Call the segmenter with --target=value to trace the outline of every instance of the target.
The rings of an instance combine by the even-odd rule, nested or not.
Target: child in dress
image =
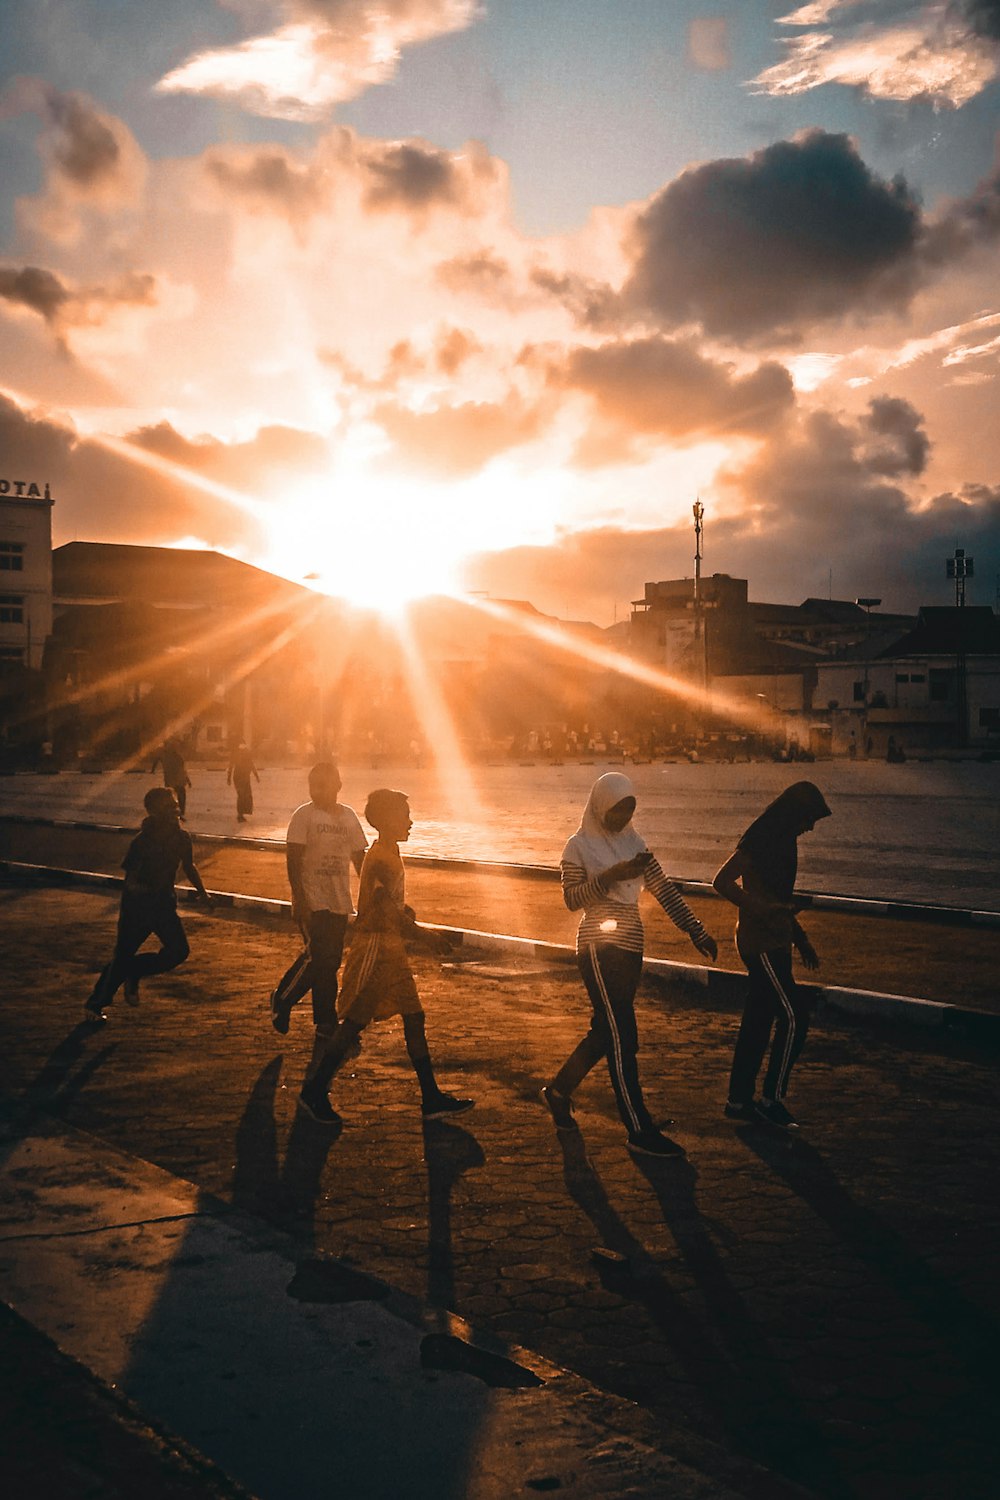
[[[406,940],[416,940],[436,953],[449,950],[447,939],[419,926],[405,900],[405,872],[398,845],[408,839],[412,825],[408,800],[402,792],[381,788],[370,794],[363,815],[379,834],[365,855],[361,872],[357,916],[338,1000],[339,1023],[325,1053],[300,1093],[299,1109],[319,1123],[335,1126],[341,1122],[328,1097],[329,1085],[345,1059],[355,1051],[359,1037],[370,1021],[401,1014],[406,1048],[420,1084],[424,1120],[448,1118],[473,1108],[474,1100],[447,1095],[437,1084],[426,1040],[424,1015],[406,952]]]

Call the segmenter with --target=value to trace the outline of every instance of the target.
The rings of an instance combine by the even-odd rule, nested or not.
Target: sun
[[[410,601],[429,594],[454,592],[464,545],[442,512],[441,496],[433,487],[370,476],[353,483],[316,480],[296,487],[291,495],[286,494],[267,527],[269,534],[264,566],[333,596],[387,615],[402,612]]]
[[[404,476],[390,476],[361,469],[349,475],[315,477],[288,489],[264,521],[268,541],[260,563],[273,572],[386,615],[400,614],[412,600],[432,594],[461,594],[462,564],[472,553],[495,550],[526,539],[524,508],[537,520],[541,506],[530,498],[531,487],[501,471],[479,474],[463,482],[440,483]]]

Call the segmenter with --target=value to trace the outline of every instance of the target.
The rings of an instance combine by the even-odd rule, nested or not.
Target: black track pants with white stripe
[[[568,1097],[601,1058],[605,1056],[622,1120],[631,1136],[654,1127],[644,1103],[637,1066],[637,1029],[634,1005],[635,995],[642,968],[642,955],[608,944],[586,946],[578,953],[578,963],[593,1009],[590,1029],[553,1080],[553,1088]]]
[[[791,949],[779,949],[757,955],[744,955],[749,977],[749,987],[733,1060],[729,1090],[730,1102],[745,1103],[753,1099],[758,1075],[773,1027],[773,1040],[762,1092],[766,1098],[781,1099],[785,1095],[791,1070],[805,1043],[809,1020],[808,1001],[793,979]]]

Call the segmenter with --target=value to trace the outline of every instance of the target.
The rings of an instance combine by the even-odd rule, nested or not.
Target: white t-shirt
[[[348,806],[337,803],[331,812],[321,808],[311,801],[299,806],[292,815],[287,832],[287,843],[304,846],[302,881],[305,898],[311,911],[326,910],[349,916],[353,911],[350,883],[351,855],[366,851],[367,839],[355,812]]]

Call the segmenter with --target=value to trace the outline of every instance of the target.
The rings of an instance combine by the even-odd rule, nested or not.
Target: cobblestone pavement
[[[416,964],[441,1082],[476,1095],[478,1108],[458,1125],[422,1126],[398,1022],[369,1028],[362,1055],[333,1091],[346,1125],[336,1137],[296,1115],[294,1102],[312,1037],[306,1006],[295,1012],[287,1039],[272,1032],[264,997],[296,946],[279,919],[250,924],[229,913],[185,914],[194,953],[184,969],[146,985],[139,1010],[118,1006],[103,1030],[79,1026],[80,1007],[113,940],[116,901],[90,892],[0,890],[0,925],[7,957],[0,994],[0,1088],[21,1107],[42,1107],[295,1232],[306,1252],[331,1252],[636,1401],[675,1456],[698,1465],[712,1452],[752,1459],[826,1497],[972,1500],[996,1496],[997,1165],[1000,1154],[994,1056],[957,1041],[868,1023],[818,1022],[795,1075],[793,1106],[807,1125],[800,1141],[726,1123],[719,1116],[737,1017],[649,983],[640,994],[641,1062],[653,1113],[674,1115],[687,1160],[643,1165],[626,1154],[606,1075],[595,1072],[578,1096],[579,1136],[557,1136],[536,1092],[584,1028],[583,989],[571,971],[504,972],[503,966]]]

